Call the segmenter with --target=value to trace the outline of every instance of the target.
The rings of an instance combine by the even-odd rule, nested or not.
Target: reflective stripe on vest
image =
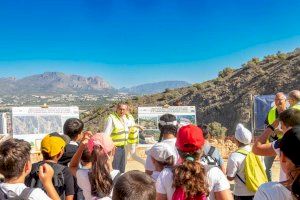
[[[120,118],[115,114],[110,114],[111,119],[112,117],[113,123],[113,127],[114,127],[111,134],[111,137],[116,147],[117,146],[122,146],[126,145],[127,135],[128,133],[125,128],[125,124],[123,123],[122,122]]]
[[[128,138],[127,142],[130,144],[137,144],[138,142],[138,137],[139,129],[136,127],[130,127],[129,132]],[[127,118],[128,116],[128,120],[132,121],[133,123],[131,124],[135,124],[134,121],[135,121],[132,115],[128,115]]]
[[[273,124],[273,123],[276,119],[276,106],[275,106],[271,108],[268,114],[268,122],[270,125]]]
[[[300,104],[295,104],[297,105],[292,106],[292,109],[300,110]]]

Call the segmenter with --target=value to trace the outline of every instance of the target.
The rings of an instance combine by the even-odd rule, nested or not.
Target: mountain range
[[[111,93],[124,92],[137,95],[146,94],[152,94],[157,92],[161,92],[168,88],[174,88],[183,87],[189,85],[187,82],[181,81],[167,81],[155,83],[144,84],[129,88],[122,88],[119,90],[115,88],[102,78],[98,76],[92,77],[86,77],[78,75],[72,75],[66,74],[59,72],[44,72],[46,73],[29,76],[19,79],[12,77],[4,78],[0,78],[0,95],[20,95],[27,94],[25,95],[36,94],[58,94],[73,93],[78,94],[82,93],[95,94],[104,94]]]

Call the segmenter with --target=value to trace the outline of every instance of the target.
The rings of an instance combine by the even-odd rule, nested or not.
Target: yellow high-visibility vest
[[[114,113],[115,114],[110,114],[109,117],[111,117],[113,122],[113,129],[111,135],[111,137],[116,147],[121,146],[122,146],[126,145],[127,135],[128,135],[128,131],[126,131],[126,126],[122,121],[118,115]]]
[[[297,104],[291,107],[293,109],[300,110],[300,104]]]
[[[275,106],[273,107],[272,107],[268,113],[268,122],[270,125],[273,124],[273,123],[276,119],[276,106]]]
[[[115,113],[114,114],[110,114],[109,117],[111,117],[113,121],[113,129],[111,135],[111,137],[116,147],[117,146],[123,146],[127,144],[127,143],[134,144],[138,143],[138,129],[134,127],[126,127],[127,125],[123,123],[119,116]],[[129,114],[130,115],[126,115],[127,120],[128,120],[132,121],[132,125],[134,125],[134,120],[133,116]],[[129,132],[128,130],[129,128]]]
[[[274,123],[273,122],[277,119],[276,116],[276,111],[277,113],[276,109],[276,106],[275,106],[271,108],[268,114],[268,122],[270,125]],[[281,139],[283,137],[283,133],[278,133],[277,135],[278,139]],[[268,140],[269,142],[269,139]]]

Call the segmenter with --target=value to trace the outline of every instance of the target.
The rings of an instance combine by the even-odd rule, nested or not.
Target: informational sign
[[[6,136],[7,132],[7,113],[0,113],[0,134],[5,134]]]
[[[38,107],[12,107],[12,133],[14,138],[23,139],[31,143],[32,146],[38,147],[41,140],[45,135],[54,132],[63,133],[63,126],[66,120],[70,118],[79,118],[79,107],[50,107],[46,108]]]
[[[179,124],[181,121],[190,122],[196,125],[196,111],[195,106],[170,106],[168,107],[138,107],[138,124],[143,127],[145,128],[142,135],[140,135],[140,143],[144,143],[146,144],[151,143],[155,143],[159,138],[159,133],[160,133],[158,128],[159,118],[166,113],[175,115],[178,122]]]

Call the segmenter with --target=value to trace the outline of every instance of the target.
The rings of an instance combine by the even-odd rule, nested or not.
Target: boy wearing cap
[[[235,182],[234,189],[233,194],[234,192],[234,199],[237,200],[252,200],[255,194],[255,193],[248,190],[246,186],[241,180],[245,180],[244,167],[245,163],[244,162],[246,156],[242,154],[237,152],[233,152],[228,158],[227,169],[226,174],[229,181],[234,180]],[[248,152],[251,152],[251,148],[250,144],[252,139],[252,133],[241,124],[238,124],[236,128],[235,134],[235,138],[238,144],[239,149],[242,149]]]
[[[41,152],[43,156],[43,161],[33,164],[31,172],[26,179],[25,184],[29,187],[36,187],[44,189],[39,180],[37,174],[39,170],[39,166],[40,166],[44,163],[48,164],[54,169],[53,184],[61,199],[66,200],[72,200],[74,195],[74,180],[72,175],[68,167],[58,164],[58,160],[60,159],[63,154],[66,143],[63,138],[56,134],[49,134],[44,137],[41,143]]]

